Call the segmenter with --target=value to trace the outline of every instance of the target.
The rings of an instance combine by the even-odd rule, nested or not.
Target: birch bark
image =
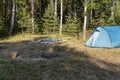
[[[62,32],[62,25],[63,13],[63,0],[61,0],[61,4],[60,17],[60,29],[59,33],[61,36]]]
[[[9,32],[9,36],[12,35],[14,26],[14,22],[15,14],[15,0],[11,1],[13,2],[12,5],[12,11],[11,22]]]
[[[32,0],[31,7],[32,20],[32,32],[34,35],[35,30],[34,29],[34,0]]]

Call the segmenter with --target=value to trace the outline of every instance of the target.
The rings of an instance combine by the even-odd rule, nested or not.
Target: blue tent
[[[89,39],[85,44],[86,46],[95,47],[105,47],[109,48],[120,47],[120,26],[107,26],[103,27],[97,27],[94,31],[90,38]]]

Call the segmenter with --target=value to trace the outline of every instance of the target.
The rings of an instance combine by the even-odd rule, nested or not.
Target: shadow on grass
[[[73,47],[71,48],[67,45],[61,46],[63,45],[58,44],[46,46],[47,45],[37,44],[28,44],[25,40],[24,42],[18,43],[6,43],[0,44],[1,47],[5,47],[4,48],[0,48],[0,58],[1,56],[0,65],[0,80],[41,80],[119,80],[120,78],[120,65],[113,64],[111,63],[93,58],[86,54],[88,54],[87,52],[75,50],[77,49]],[[19,57],[15,59],[10,59],[10,57],[9,56],[11,51],[18,51],[19,53]],[[43,57],[40,56],[44,54],[49,54],[51,58]],[[58,54],[61,56],[51,56],[54,54]]]

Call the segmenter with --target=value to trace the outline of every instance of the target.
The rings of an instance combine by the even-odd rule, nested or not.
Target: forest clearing
[[[0,58],[0,80],[120,80],[120,38],[119,34],[120,30],[120,0],[0,0]],[[86,47],[90,45],[92,47]],[[96,48],[100,46],[102,48]],[[112,48],[116,46],[118,48]],[[92,35],[92,37],[89,36]]]
[[[54,35],[53,36],[49,36],[29,35],[30,34],[25,35],[21,34],[23,35],[19,35],[11,37],[7,39],[4,39],[0,40],[1,44],[0,45],[0,80],[119,80],[120,78],[120,48],[115,48],[111,49],[105,48],[92,48],[84,46],[84,41],[77,40],[72,38],[74,37],[60,36],[59,37]],[[38,43],[28,43],[32,40],[44,39],[45,38],[57,38],[63,40],[63,39],[66,40],[65,42],[57,44],[49,45],[42,45]],[[18,55],[15,57],[11,57],[12,52],[16,53]]]

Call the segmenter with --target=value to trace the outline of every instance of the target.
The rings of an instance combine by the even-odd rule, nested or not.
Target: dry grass
[[[36,39],[45,37],[47,36],[32,35],[26,34],[28,35],[19,35],[9,38],[10,39],[1,40],[0,49],[0,80],[119,80],[120,78],[120,48],[107,49],[105,48],[92,48],[84,46],[84,41],[79,41],[75,39],[68,37],[61,36],[57,36],[57,37],[65,39],[69,40],[68,41],[64,43],[60,44],[56,44],[51,46],[47,46],[39,44],[28,44],[27,41],[34,39]],[[10,56],[10,53],[16,51],[19,53],[19,56],[14,59],[13,60]],[[57,54],[58,56],[47,58],[49,57],[43,57],[40,55],[45,55],[47,54],[51,56],[51,54]],[[55,35],[53,36],[49,36],[52,37],[56,37]]]
[[[13,42],[16,43],[14,42],[19,42],[29,40],[31,40],[35,38],[40,37],[40,35],[37,35],[24,33],[23,34],[19,34],[11,37],[3,38],[4,39],[0,40],[0,43],[3,43],[8,42],[6,43],[11,42],[9,43]]]

